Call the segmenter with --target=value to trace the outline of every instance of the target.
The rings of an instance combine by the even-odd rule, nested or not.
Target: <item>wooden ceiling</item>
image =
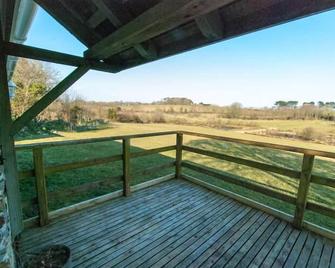
[[[122,70],[169,56],[255,31],[261,29],[331,9],[335,8],[335,0],[34,0],[84,44],[88,47],[83,56],[90,60],[97,60],[113,66],[117,66],[117,70]]]

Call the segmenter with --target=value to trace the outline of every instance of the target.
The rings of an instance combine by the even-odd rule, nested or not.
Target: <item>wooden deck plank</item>
[[[146,233],[135,240],[125,245],[117,245],[113,254],[108,255],[107,258],[103,259],[101,263],[105,264],[104,263],[112,260],[114,263],[118,263],[130,256],[136,258],[135,253],[138,256],[140,256],[148,251],[156,245],[160,243],[160,240],[164,239],[164,235],[169,234],[175,233],[185,228],[185,225],[189,225],[194,219],[196,217],[203,215],[203,209],[199,210],[195,213],[191,211],[188,215],[178,215],[182,217],[182,220],[178,219],[178,216],[173,218],[170,225],[163,226],[166,228],[161,228],[155,232],[151,233],[151,232]],[[234,205],[230,200],[226,200],[225,204],[230,207]]]
[[[145,255],[140,253],[139,259],[138,256],[131,255],[129,258],[119,264],[121,268],[122,267],[135,267],[140,266],[145,267],[149,267],[157,261],[157,257],[162,251],[164,255],[169,250],[169,246],[176,245],[181,243],[186,240],[191,236],[202,231],[205,228],[209,229],[212,225],[214,220],[222,221],[222,217],[226,219],[223,221],[229,221],[234,213],[238,213],[242,211],[234,201],[233,205],[226,210],[222,210],[220,205],[217,210],[210,208],[210,211],[208,207],[204,209],[205,214],[201,217],[198,217],[192,224],[183,226],[183,229],[178,232],[173,232],[168,234],[164,236],[151,247],[151,250],[147,251]]]
[[[333,248],[332,257],[330,263],[330,268],[335,268],[335,247]]]
[[[59,237],[61,231],[64,235],[68,233],[68,228],[72,228],[73,229],[77,228],[77,224],[82,224],[83,222],[82,221],[78,221],[78,217],[75,221],[71,221],[63,224],[61,224],[61,229],[57,226],[53,228],[51,226],[47,233],[42,233],[34,234],[34,238],[39,240],[41,243],[40,236],[44,236],[44,238],[46,234],[50,235],[53,232],[57,233]],[[108,210],[104,209],[105,214],[102,214],[100,209],[97,209],[96,213],[97,214],[93,216],[86,219],[85,217],[85,223],[87,227],[91,224],[95,225],[96,221],[104,217],[106,217],[106,218],[111,215],[117,214],[124,209],[129,208],[129,206],[125,207],[127,208],[123,207],[119,208],[120,207],[116,207],[110,210]],[[136,199],[136,203],[132,203],[132,206],[127,212],[135,209],[134,208],[138,209],[142,204],[138,202],[140,201]],[[152,199],[143,199],[143,203],[145,204],[150,203]],[[31,236],[27,241],[28,243],[32,242]],[[22,241],[23,245],[26,241]]]
[[[195,246],[190,247],[182,252],[168,263],[164,265],[167,267],[173,267],[177,266],[183,267],[187,267],[191,265],[195,260],[213,245],[221,238],[224,237],[227,239],[238,230],[253,217],[255,217],[257,210],[250,210],[247,215],[238,215],[232,223],[232,226],[229,225],[222,228],[214,235],[205,241],[204,243],[194,250]]]
[[[24,232],[19,243],[20,254],[25,253],[35,252],[46,245],[58,243],[66,244],[71,248],[73,267],[167,267],[286,267],[328,267],[335,268],[335,245],[317,235],[307,231],[294,229],[291,224],[273,217],[266,213],[247,206],[197,185],[181,180],[172,180],[133,193],[130,197],[119,197],[83,211],[79,211],[67,217],[57,219],[49,225],[43,227],[29,229]]]
[[[75,213],[64,218],[58,219],[57,221],[50,224],[44,228],[31,228],[25,231],[23,237],[21,238],[21,242],[27,241],[31,241],[31,238],[37,235],[39,236],[43,236],[52,231],[54,231],[58,233],[67,230],[63,228],[59,228],[59,226],[63,226],[70,225],[78,220],[78,218],[82,218],[89,215],[89,221],[95,222],[95,216],[101,213],[100,209],[102,208],[106,211],[108,211],[108,208],[115,209],[120,209],[125,208],[132,207],[134,203],[138,203],[138,198],[143,198],[143,201],[154,199],[157,193],[157,189],[158,185],[155,186],[151,188],[154,189],[149,188],[139,192],[134,193],[131,197],[128,197],[127,202],[124,202],[124,198],[119,198],[112,201],[108,203],[102,204],[92,208],[87,209],[83,211]],[[166,182],[161,186],[163,191],[176,191],[178,186],[170,182]],[[180,187],[182,190],[186,185],[181,184]]]
[[[261,264],[265,258],[269,253],[273,247],[276,242],[285,230],[286,229],[288,228],[288,223],[284,222],[282,222],[271,236],[266,242],[249,265],[250,268],[253,268],[260,267]]]
[[[276,259],[272,266],[273,267],[283,267],[284,263],[285,265],[286,260],[288,257],[300,233],[299,230],[295,229],[294,229],[292,233],[290,235],[283,247]]]
[[[95,223],[97,218],[95,217],[103,217],[102,213],[119,210],[127,210],[130,208],[134,208],[134,205],[139,205],[138,199],[141,198],[143,203],[150,202],[156,198],[157,193],[157,189],[153,191],[145,191],[149,189],[144,189],[143,194],[142,191],[134,193],[132,196],[127,198],[126,203],[124,198],[118,198],[111,201],[83,211],[78,212],[63,218],[58,219],[53,223],[49,225],[45,228],[32,228],[25,231],[24,236],[21,240],[23,242],[27,240],[31,241],[31,237],[38,236],[43,236],[47,234],[45,232],[49,233],[53,231],[58,233],[63,232],[67,232],[66,228],[59,228],[59,226],[66,226],[71,225],[77,222],[81,218],[86,218],[86,223]],[[182,189],[190,189],[185,185],[180,185],[180,189],[175,185],[171,184],[169,183],[164,183],[161,194],[167,195],[173,192],[177,193]],[[36,230],[40,230],[37,233]]]
[[[247,248],[254,243],[259,237],[270,225],[273,221],[275,219],[271,216],[268,216],[264,221],[254,225],[249,228],[248,232],[245,232],[242,237],[235,242],[232,247],[230,247],[223,256],[222,254],[213,267],[217,267],[215,268],[226,266],[230,266],[230,262],[232,261],[234,266],[238,263],[239,259],[239,255],[236,261],[234,258],[240,251],[243,254],[241,250],[245,244]],[[234,262],[238,262],[234,264]]]
[[[187,219],[186,215],[190,214],[190,217],[196,215],[198,210],[201,210],[206,204],[211,204],[211,200],[210,196],[206,195],[203,198],[193,203],[191,198],[186,201],[191,203],[182,210],[175,212],[184,214]],[[108,239],[106,244],[99,244],[99,251],[94,253],[98,255],[94,261],[97,266],[97,264],[101,258],[104,259],[104,257],[109,257],[110,253],[108,250],[113,248],[113,253],[116,245],[120,247],[120,243],[123,242],[122,245],[125,245],[125,236],[122,237],[123,240],[118,240],[116,244],[111,243]],[[176,223],[183,218],[171,215],[170,218],[167,218],[166,221],[158,224],[152,223],[150,224],[148,229],[147,229],[137,233],[141,237],[148,232],[153,235],[151,227],[161,227],[165,224],[171,223],[171,216],[176,219]],[[80,261],[85,260],[89,255],[80,257]],[[132,230],[127,230],[127,235],[130,235]],[[135,239],[139,236],[131,236],[132,239]],[[137,231],[137,228],[135,226],[134,231]],[[224,202],[228,201],[226,198]],[[75,255],[74,258],[78,258]],[[82,253],[80,251],[80,256]],[[215,199],[212,200],[215,202]],[[111,254],[114,255],[116,254]]]
[[[114,231],[120,227],[120,223],[126,222],[129,224],[133,224],[132,220],[140,222],[140,226],[145,219],[146,221],[146,216],[151,217],[154,212],[161,210],[165,212],[164,208],[169,209],[175,208],[169,201],[176,202],[176,206],[184,205],[186,200],[185,194],[189,193],[184,191],[180,191],[177,193],[172,194],[163,201],[150,204],[140,203],[140,206],[125,212],[117,210],[113,212],[109,211],[109,216],[113,217],[113,221],[111,221],[107,214],[106,219],[100,218],[97,223],[80,228],[77,230],[76,226],[72,223],[68,227],[67,231],[64,236],[58,234],[53,240],[48,236],[44,237],[47,239],[44,242],[49,243],[65,243],[72,248],[73,244],[83,240],[83,239],[87,237],[94,236],[94,234],[98,234],[103,235],[100,230],[106,230],[110,229],[114,227]],[[39,247],[45,246],[43,241],[39,240]],[[195,190],[193,190],[193,193],[202,193]],[[83,220],[79,218],[80,222]],[[188,197],[191,198],[192,194]],[[82,241],[85,243],[88,241]],[[72,234],[69,236],[68,234]]]
[[[228,261],[226,266],[238,266],[242,259],[249,251],[253,246],[255,249],[264,242],[265,239],[270,235],[280,222],[280,220],[276,219],[275,219],[271,221],[269,225],[263,224],[251,237],[247,239],[233,256],[229,261]],[[220,261],[219,260],[218,265],[220,265]]]
[[[297,267],[306,267],[312,251],[316,240],[314,236],[310,233],[309,233],[303,249],[301,252],[296,264]]]
[[[254,258],[259,252],[266,243],[271,237],[272,235],[278,228],[278,226],[281,231],[284,228],[284,222],[276,219],[276,220],[271,223],[271,224],[261,236],[260,238],[256,240],[256,242],[249,245],[249,249],[247,245],[244,245],[238,253],[234,257],[235,259],[240,261],[236,264],[242,267],[247,267]],[[239,258],[237,256],[242,253],[244,255]],[[281,230],[280,228],[281,226],[283,227]],[[232,261],[228,262],[232,264]]]
[[[319,262],[323,247],[323,244],[321,240],[317,239],[315,243],[311,254],[307,265],[306,267],[310,267],[310,268],[314,267],[318,267]]]
[[[210,236],[214,234],[219,230],[226,227],[230,228],[237,218],[241,216],[244,217],[252,209],[248,208],[249,209],[239,207],[230,215],[223,220],[221,217],[217,219],[217,222],[211,222],[215,225],[208,225],[200,231],[195,232],[191,232],[194,235],[189,236],[189,234],[178,241],[178,243],[174,243],[169,246],[168,250],[163,250],[154,256],[144,263],[144,267],[147,264],[151,266],[152,265],[159,267],[163,266],[177,255],[182,252],[192,247],[196,247],[200,244],[205,240],[207,236]]]
[[[287,229],[286,227],[284,231],[276,242],[276,243],[273,247],[269,253],[263,261],[260,267],[266,268],[267,267],[271,267],[276,258],[290,236],[291,234],[294,230],[292,226],[290,225],[289,224]]]
[[[261,212],[257,212],[255,215],[236,232],[234,232],[227,240],[227,236],[223,236],[212,246],[203,254],[196,259],[191,265],[194,267],[205,267],[212,266],[231,246],[234,242],[238,241],[239,237],[240,237],[254,225],[258,225],[257,226],[265,220],[267,216]]]
[[[303,248],[308,235],[308,233],[303,231],[304,232],[300,232],[299,236],[295,244],[291,250],[290,254],[287,259],[284,265],[285,268],[294,267],[300,255]]]
[[[329,267],[330,265],[331,258],[332,252],[332,248],[330,244],[325,244],[323,249],[319,264],[318,268],[319,267],[321,268],[325,267]]]

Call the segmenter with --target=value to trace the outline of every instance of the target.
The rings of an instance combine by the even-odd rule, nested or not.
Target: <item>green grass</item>
[[[43,139],[43,141],[75,139],[150,132],[182,129],[213,134],[285,144],[323,150],[335,151],[334,147],[302,142],[287,141],[282,139],[259,137],[233,132],[215,130],[201,127],[179,126],[160,124],[141,125],[135,124],[115,124],[113,128],[95,131],[76,133],[58,133],[62,136]],[[289,168],[299,170],[302,162],[302,155],[269,149],[186,136],[184,142],[188,145],[204,149]],[[294,196],[298,185],[296,180],[283,176],[215,159],[186,152],[183,156],[184,160],[203,165],[224,172],[232,173],[251,181],[259,183]],[[45,150],[45,161],[47,165],[57,164],[119,154],[121,153],[121,143],[112,141],[108,142],[61,147],[53,147]],[[121,162],[74,170],[55,174],[47,178],[48,186],[48,191],[62,191],[69,187],[74,187],[100,178],[121,175]],[[294,207],[277,200],[213,178],[184,169],[185,173],[248,197],[289,213],[294,213]],[[123,185],[116,181],[113,187],[101,187],[96,190],[92,190],[80,195],[63,195],[59,198],[49,201],[49,206],[51,210],[59,208],[119,189]],[[145,157],[133,159],[131,163],[133,172],[165,163],[174,159],[174,151]],[[132,140],[132,150],[136,151],[175,144],[175,135],[138,139]],[[335,208],[335,189],[317,185],[312,185],[309,194],[309,200],[323,204]],[[314,173],[329,177],[333,177],[335,173],[335,162],[326,159],[316,158]],[[26,179],[21,181],[21,188],[24,204],[36,196],[33,179]],[[315,213],[306,213],[306,219],[323,226],[335,230],[335,220]],[[17,153],[19,169],[23,170],[32,168],[32,152],[20,151]],[[173,172],[173,168],[155,173],[151,176],[137,176],[133,178],[132,184],[138,183]],[[36,215],[36,206],[24,205],[24,211],[26,218]],[[30,140],[25,143],[41,142],[41,140]]]

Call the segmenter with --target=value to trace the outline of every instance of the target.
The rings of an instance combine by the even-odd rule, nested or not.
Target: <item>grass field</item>
[[[40,140],[26,140],[17,143],[31,143],[49,141],[102,137],[117,135],[141,133],[182,129],[192,131],[275,143],[284,144],[335,152],[335,146],[323,145],[299,141],[271,138],[245,134],[233,131],[225,131],[201,127],[160,124],[114,124],[111,128],[102,130],[74,133],[58,133],[59,136]],[[48,191],[60,191],[60,195],[49,202],[50,209],[55,209],[121,188],[121,183],[117,182],[113,187],[101,187],[97,190],[93,190],[84,195],[73,196],[61,195],[63,189],[80,185],[98,178],[121,175],[121,163],[110,164],[59,173],[48,177]],[[299,154],[287,153],[278,150],[266,149],[226,142],[222,142],[187,136],[183,139],[185,144],[196,147],[254,160],[299,170],[301,166],[302,156]],[[293,179],[227,162],[185,152],[182,159],[213,168],[222,172],[228,172],[292,195],[297,192],[297,182]],[[121,153],[121,145],[118,141],[99,143],[45,149],[45,161],[47,165],[64,163],[79,160],[88,159]],[[217,185],[241,194],[292,214],[294,207],[266,196],[201,175],[185,169],[184,172]],[[133,173],[144,168],[162,164],[173,160],[175,152],[170,152],[141,158],[132,159],[131,164]],[[175,136],[156,137],[132,140],[132,151],[140,150],[175,144]],[[335,208],[335,190],[328,187],[318,186],[311,186],[308,199]],[[327,159],[316,158],[314,173],[324,175],[328,177],[335,177],[335,162]],[[335,231],[335,220],[330,218],[312,213],[307,213],[306,217],[311,221],[331,229]],[[24,203],[36,196],[32,179],[21,180],[21,187]],[[19,169],[23,170],[32,167],[32,157],[31,152],[21,151],[17,153]],[[155,176],[133,176],[133,184],[173,172],[173,168],[156,172]],[[25,205],[24,211],[27,218],[36,214],[36,207]]]

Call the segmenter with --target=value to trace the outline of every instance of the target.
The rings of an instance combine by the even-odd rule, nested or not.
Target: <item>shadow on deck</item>
[[[128,198],[121,197],[57,220],[48,226],[29,229],[23,233],[19,244],[20,252],[25,258],[47,245],[54,244],[64,244],[70,247],[72,251],[72,267],[218,267],[335,267],[335,251],[334,244],[328,240],[305,230],[301,231],[293,228],[289,223],[242,204],[189,182],[182,180],[172,180],[134,193]]]

